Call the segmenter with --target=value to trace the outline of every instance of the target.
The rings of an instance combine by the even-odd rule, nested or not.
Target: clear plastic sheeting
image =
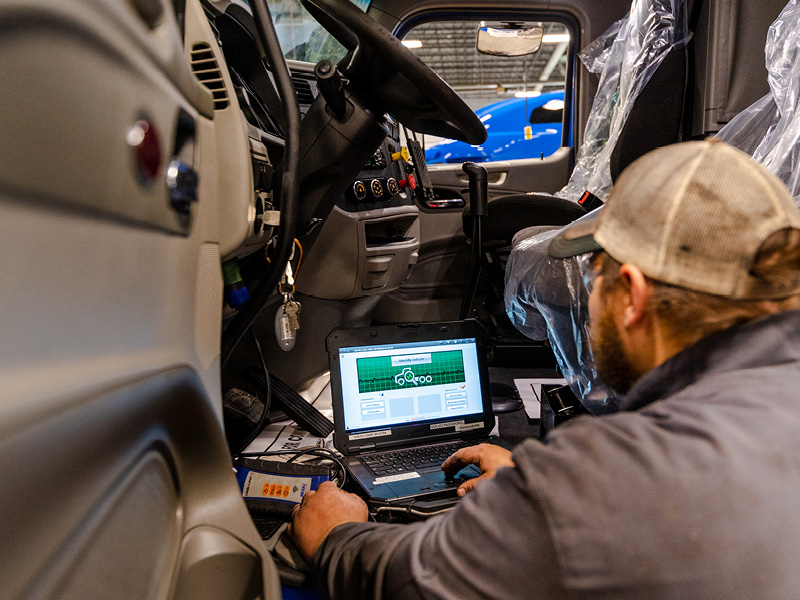
[[[540,233],[528,233],[524,230],[515,236],[514,247],[507,264],[505,294],[507,314],[515,327],[528,337],[539,340],[549,338],[559,366],[567,382],[586,408],[594,415],[617,411],[620,401],[608,388],[598,381],[589,340],[588,321],[588,291],[582,280],[589,261],[588,254],[567,260],[550,259],[547,249],[550,241],[561,230],[553,230]]]
[[[687,43],[690,37],[687,26],[685,0],[634,0],[629,14],[611,27],[581,52],[580,57],[587,69],[599,76],[599,83],[573,173],[568,185],[555,195],[577,202],[586,190],[605,201],[612,186],[610,163],[612,154],[635,100],[670,51]],[[569,385],[590,412],[597,415],[618,409],[618,397],[598,381],[589,340],[587,306],[588,292],[582,280],[587,258],[579,257],[569,260],[553,260],[547,254],[547,246],[558,231],[527,233],[517,234],[507,268],[505,293],[506,309],[511,322],[528,337],[539,340],[549,338],[560,368]]]
[[[686,22],[685,0],[634,0],[629,14],[613,25],[600,37],[582,51],[579,56],[587,69],[599,76],[599,83],[573,173],[567,185],[555,195],[576,202],[587,190],[604,201],[612,186],[610,167],[611,156],[635,100],[671,49],[686,44],[690,37]]]
[[[718,137],[750,154],[783,181],[796,200],[800,201],[800,1],[791,0],[769,29],[765,49],[766,63],[770,93],[743,111],[732,120],[718,133]]]

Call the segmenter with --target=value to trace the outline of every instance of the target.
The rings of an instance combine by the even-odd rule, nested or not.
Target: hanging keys
[[[289,298],[285,295],[285,302],[278,307],[275,320],[275,330],[276,338],[281,349],[285,351],[291,350],[295,345],[297,333],[297,328],[293,327],[290,317],[286,310]]]
[[[275,319],[275,330],[276,338],[282,350],[287,351],[291,350],[295,344],[299,327],[299,320],[298,315],[301,309],[301,304],[293,299],[294,282],[291,264],[292,263],[288,262],[284,274],[278,286],[278,290],[283,296],[283,302],[278,308]]]
[[[301,309],[301,304],[293,299],[293,298],[290,294],[288,302],[284,302],[283,309],[287,316],[291,327],[295,331],[300,328],[298,315]]]

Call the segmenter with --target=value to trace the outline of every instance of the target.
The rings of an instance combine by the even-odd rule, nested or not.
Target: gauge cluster
[[[367,162],[357,177],[337,205],[344,210],[350,211],[369,210],[399,206],[412,203],[416,182],[412,168],[408,162],[409,154],[400,144],[394,127],[390,124],[390,134]]]

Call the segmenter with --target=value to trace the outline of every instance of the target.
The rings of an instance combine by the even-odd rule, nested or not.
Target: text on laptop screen
[[[391,344],[379,346],[340,348],[339,358],[344,406],[345,427],[348,431],[476,414],[483,411],[476,342],[474,338]]]

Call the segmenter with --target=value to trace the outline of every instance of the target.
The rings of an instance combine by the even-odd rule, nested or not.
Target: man
[[[595,252],[589,315],[598,373],[625,396],[620,414],[575,419],[552,432],[545,443],[529,439],[509,454],[486,445],[460,451],[443,464],[445,471],[472,461],[485,473],[456,509],[443,516],[410,526],[366,523],[367,511],[361,500],[330,485],[306,496],[291,528],[299,547],[314,562],[321,591],[335,598],[725,598],[796,598],[800,590],[800,365],[800,212],[782,183],[743,153],[715,140],[667,146],[640,158],[623,173],[598,218],[581,221],[563,231],[549,245],[555,259]]]

